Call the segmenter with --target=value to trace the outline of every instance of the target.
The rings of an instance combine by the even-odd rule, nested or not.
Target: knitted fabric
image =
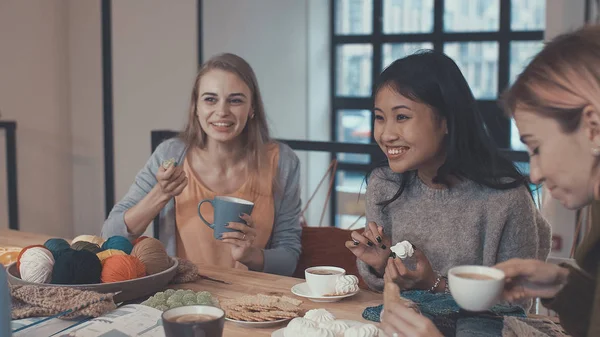
[[[504,320],[504,325],[502,333],[502,337],[518,337],[522,336],[535,337],[548,337],[567,336],[561,327],[548,319],[505,317]]]
[[[68,287],[36,286],[31,285],[21,286],[12,286],[11,284],[10,289],[12,300],[12,319],[20,319],[30,317],[37,317],[50,316],[58,314],[68,310],[75,310],[72,313],[59,317],[65,319],[71,319],[82,316],[91,317],[98,317],[116,308],[113,298],[114,294],[101,294],[96,292],[80,290]],[[88,305],[78,310],[77,309],[87,304]]]

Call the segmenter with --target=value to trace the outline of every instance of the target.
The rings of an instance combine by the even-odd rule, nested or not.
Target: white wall
[[[187,113],[193,82],[197,68],[197,14],[196,0],[165,1],[161,0],[145,1],[112,1],[113,90],[114,162],[116,202],[124,196],[137,173],[147,161],[151,151],[150,131],[154,129],[170,129],[179,130],[183,125]]]
[[[69,103],[68,1],[0,1],[0,107],[3,119],[17,121],[17,152],[20,227],[24,230],[67,236],[72,234],[72,201],[71,130]],[[0,181],[0,191],[6,191],[5,176]],[[3,148],[0,159],[6,157]]]

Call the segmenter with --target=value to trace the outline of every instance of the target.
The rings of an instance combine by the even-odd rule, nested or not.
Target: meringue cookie
[[[379,329],[373,325],[369,324],[364,324],[366,325],[352,327],[346,330],[343,337],[377,337],[379,334]]]
[[[301,317],[296,317],[289,322],[287,326],[287,329],[299,329],[307,327],[314,328],[314,327],[318,327],[318,323],[314,321]]]
[[[409,257],[412,257],[414,253],[414,249],[412,244],[408,241],[405,240],[397,244],[390,248],[392,252],[396,254],[396,256],[400,258],[401,259],[405,259]]]
[[[335,320],[335,316],[331,314],[331,313],[324,309],[313,309],[311,310],[307,311],[303,318],[314,321],[318,323],[321,323]]]
[[[343,295],[355,292],[359,290],[358,283],[359,281],[357,277],[353,275],[347,275],[341,276],[337,279],[335,290],[336,295]]]
[[[284,337],[305,337],[309,336],[320,337],[337,337],[333,331],[327,329],[316,327],[307,327],[309,326],[295,329],[290,329],[288,326],[284,331]]]
[[[335,321],[331,321],[320,323],[318,327],[323,328],[330,330],[334,332],[336,336],[341,337],[343,337],[344,333],[350,326],[345,322],[341,320],[333,320]]]

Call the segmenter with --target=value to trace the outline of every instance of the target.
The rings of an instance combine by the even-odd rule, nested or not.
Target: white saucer
[[[248,328],[267,328],[275,326],[287,321],[291,321],[291,318],[287,318],[271,321],[258,322],[244,321],[237,320],[231,319],[226,317],[225,320],[233,323],[240,326]]]
[[[377,326],[374,322],[360,322],[351,320],[339,319],[339,320],[343,321],[349,325],[350,327],[363,325],[366,324],[371,324]],[[284,332],[285,328],[282,328],[275,331],[271,334],[271,337],[284,337]],[[379,336],[383,336],[383,332],[380,328],[379,331]]]
[[[297,284],[291,288],[291,292],[295,295],[306,298],[314,302],[324,303],[335,302],[339,301],[344,298],[350,297],[356,295],[360,290],[360,289],[355,292],[343,295],[329,296],[316,296],[312,295],[307,283],[303,282],[304,283]]]

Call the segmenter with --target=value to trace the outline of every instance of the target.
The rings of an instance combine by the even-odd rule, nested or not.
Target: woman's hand
[[[177,166],[173,164],[166,169],[161,165],[156,175],[157,183],[163,195],[167,196],[169,199],[179,195],[187,185],[188,181],[187,177],[181,166]]]
[[[544,298],[552,298],[559,292],[566,283],[569,274],[569,270],[554,264],[547,263],[533,259],[524,260],[520,259],[512,259],[494,266],[504,272],[506,277],[505,289],[503,295],[506,300],[513,301],[522,299],[539,297]]]
[[[416,289],[429,290],[435,284],[436,276],[429,261],[421,250],[416,249],[413,256],[416,260],[416,267],[414,271],[409,270],[404,264],[400,258],[389,258],[385,270],[385,276],[395,283],[398,284],[401,289]]]
[[[383,276],[387,260],[390,255],[390,248],[391,240],[383,235],[383,227],[373,222],[369,222],[362,234],[355,231],[351,232],[351,237],[352,241],[348,241],[344,244],[356,257],[370,266],[382,276]]]
[[[397,302],[393,302],[390,306],[385,308],[381,320],[381,327],[385,332],[388,337],[444,337],[441,333],[429,319],[417,313],[415,310]]]
[[[264,257],[261,249],[252,246],[257,234],[254,223],[250,215],[243,214],[239,217],[245,221],[246,221],[246,224],[235,222],[231,222],[227,224],[227,228],[238,230],[235,232],[226,232],[222,234],[222,242],[229,244],[231,247],[231,251],[233,259],[244,264],[253,270],[262,270],[262,266],[264,262]]]

